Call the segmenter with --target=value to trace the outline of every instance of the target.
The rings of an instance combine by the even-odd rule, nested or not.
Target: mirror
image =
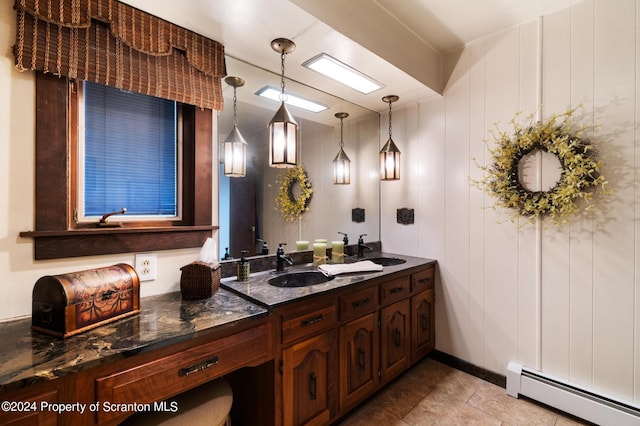
[[[220,258],[224,259],[228,247],[230,257],[239,258],[242,250],[247,250],[249,256],[262,253],[263,241],[269,245],[268,254],[274,254],[279,243],[286,243],[285,251],[295,251],[297,240],[325,239],[329,242],[344,238],[338,232],[348,233],[350,244],[356,243],[360,234],[367,234],[366,241],[379,240],[379,180],[378,169],[379,133],[379,114],[336,97],[290,80],[285,80],[286,91],[328,106],[327,110],[317,113],[307,112],[297,107],[287,107],[298,122],[300,134],[299,158],[312,186],[313,192],[308,211],[295,221],[286,221],[276,209],[275,201],[279,190],[279,181],[287,169],[270,168],[268,164],[268,137],[267,126],[279,106],[279,102],[259,97],[255,93],[266,85],[280,90],[280,76],[234,58],[227,56],[227,75],[243,78],[245,85],[237,88],[237,118],[239,131],[247,142],[247,176],[242,178],[230,178],[224,175],[221,162],[219,176],[219,238]],[[340,120],[334,116],[339,112],[348,112],[350,117],[344,119],[343,132],[344,149],[351,160],[351,185],[333,185],[333,160],[339,150],[340,134]],[[223,81],[224,109],[218,116],[218,143],[222,143],[233,127],[233,88]],[[365,209],[365,221],[352,222],[352,211],[356,208]]]

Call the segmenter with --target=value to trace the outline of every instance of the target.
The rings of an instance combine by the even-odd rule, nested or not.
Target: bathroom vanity
[[[162,401],[208,381],[224,375],[232,385],[234,396],[233,414],[240,424],[328,424],[344,415],[434,348],[434,292],[435,260],[382,254],[387,257],[400,258],[404,263],[384,267],[383,271],[340,275],[326,282],[302,287],[284,288],[268,284],[273,272],[256,273],[247,281],[239,282],[232,278],[223,279],[219,290],[209,300],[183,301],[178,293],[143,298],[140,314],[64,340],[32,332],[26,319],[0,324],[0,335],[6,348],[1,355],[0,386],[3,401],[10,401],[0,412],[0,424],[117,424],[134,412],[171,409],[171,405]],[[284,273],[306,269],[310,266],[293,266]]]

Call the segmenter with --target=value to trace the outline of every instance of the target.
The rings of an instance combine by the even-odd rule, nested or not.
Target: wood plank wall
[[[440,281],[437,288],[437,349],[503,375],[511,359],[586,387],[638,404],[640,400],[640,285],[637,278],[640,257],[638,173],[640,169],[640,152],[637,148],[640,37],[637,30],[640,2],[633,0],[615,1],[586,0],[575,2],[570,8],[493,34],[447,55],[447,90],[441,99],[428,99],[393,110],[393,136],[403,154],[402,181],[381,183],[383,248],[388,251],[437,258],[439,265]],[[510,119],[519,111],[528,114],[540,106],[544,118],[582,103],[585,109],[575,122],[596,128],[589,134],[600,151],[612,195],[598,199],[598,209],[593,217],[576,217],[572,223],[559,229],[542,222],[539,226],[510,223],[505,212],[491,210],[492,200],[469,182],[483,175],[477,165],[489,161],[484,143],[494,122],[507,131]],[[415,225],[396,224],[395,208],[416,208]],[[387,126],[381,119],[381,135]]]

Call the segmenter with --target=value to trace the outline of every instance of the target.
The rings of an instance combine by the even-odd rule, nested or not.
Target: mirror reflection
[[[341,242],[346,232],[351,244],[356,243],[360,234],[367,234],[366,241],[379,240],[379,179],[377,167],[379,144],[379,114],[336,97],[290,80],[286,81],[286,92],[323,104],[328,108],[320,112],[309,112],[295,106],[287,106],[299,125],[301,142],[298,151],[298,159],[309,179],[313,192],[307,213],[292,221],[286,221],[275,206],[281,182],[287,169],[270,168],[268,164],[268,124],[279,107],[279,101],[263,98],[255,94],[267,86],[280,88],[280,76],[227,56],[227,75],[243,78],[245,85],[236,88],[236,112],[238,129],[246,141],[247,160],[245,177],[229,177],[224,174],[222,153],[220,149],[219,190],[219,240],[220,258],[224,259],[226,254],[233,258],[239,258],[243,249],[250,254],[274,254],[279,243],[284,243],[286,252],[296,250],[296,241],[322,239]],[[351,160],[351,183],[347,185],[333,185],[333,161],[340,148],[340,120],[334,114],[344,111],[350,115],[343,121],[342,134],[345,151]],[[233,128],[234,114],[234,88],[222,81],[225,105],[218,117],[219,144],[223,142]],[[352,209],[364,209],[366,219],[360,223],[352,220]]]

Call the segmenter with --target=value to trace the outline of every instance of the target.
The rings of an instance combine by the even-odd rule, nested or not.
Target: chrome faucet
[[[364,242],[363,237],[368,235],[367,234],[363,234],[359,236],[358,243],[358,251],[357,256],[358,258],[362,258],[364,254],[364,250],[367,249],[371,251],[373,250],[372,248],[364,244]]]
[[[277,249],[276,256],[276,272],[283,272],[285,269],[285,262],[289,264],[289,265],[293,265],[293,260],[287,254],[286,256],[283,246],[287,243],[280,243]]]

